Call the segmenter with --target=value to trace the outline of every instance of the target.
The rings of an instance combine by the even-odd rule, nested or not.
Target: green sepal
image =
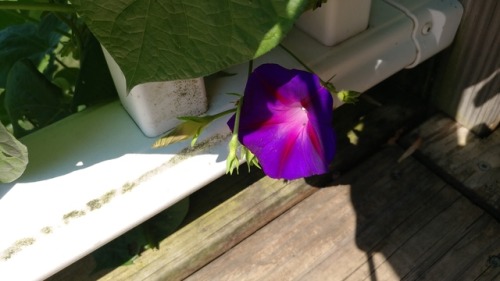
[[[249,173],[250,171],[252,166],[255,166],[261,169],[261,167],[257,158],[248,148],[242,145],[241,148],[241,158],[246,160],[246,161]]]
[[[338,98],[345,103],[355,103],[359,100],[359,96],[362,94],[359,92],[347,90],[342,90],[337,93]]]
[[[238,175],[239,171],[239,168],[240,160],[237,155],[237,151],[240,144],[238,140],[237,134],[233,134],[231,139],[228,145],[229,152],[226,161],[226,174],[228,174],[232,175],[233,172],[236,168],[236,172]]]

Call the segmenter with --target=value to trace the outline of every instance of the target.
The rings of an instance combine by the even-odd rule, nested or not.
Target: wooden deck
[[[191,210],[182,228],[161,241],[158,249],[145,251],[132,265],[95,271],[96,263],[91,254],[50,279],[53,280],[355,280],[500,280],[500,130],[481,140],[442,114],[428,114],[428,106],[409,92],[402,98],[399,89],[394,89],[394,84],[385,84],[372,91],[354,107],[345,105],[335,112],[339,150],[330,175],[288,182],[278,181],[264,177],[260,171],[244,172],[237,176],[224,176],[190,197]]]
[[[209,264],[190,276],[187,280],[493,280],[500,277],[500,267],[495,267],[495,256],[500,254],[500,224],[489,214],[458,192],[425,166],[413,159],[397,162],[404,151],[396,146],[388,146],[327,187],[319,190]]]

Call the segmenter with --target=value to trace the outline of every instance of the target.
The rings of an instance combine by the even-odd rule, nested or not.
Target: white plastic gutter
[[[0,280],[40,280],[46,278],[194,192],[224,173],[229,131],[225,125],[226,119],[220,120],[209,127],[201,137],[198,146],[190,149],[188,141],[157,150],[150,149],[154,140],[143,135],[117,101],[69,117],[22,139],[29,149],[30,163],[24,175],[16,183],[0,185]],[[333,76],[332,82],[339,87],[363,92],[401,69],[413,66],[440,51],[451,43],[461,18],[462,9],[458,1],[446,0],[383,1],[373,0],[369,28],[360,34],[333,47],[325,47],[298,30],[292,31],[285,41],[286,45],[307,63],[325,80]],[[237,76],[206,80],[210,103],[209,115],[230,108],[235,98],[225,93],[242,93],[247,75],[247,65],[240,65],[227,70]],[[302,68],[282,50],[278,48],[269,54],[259,59],[257,63],[274,62],[289,68]]]
[[[373,0],[368,29],[349,39],[333,47],[326,47],[314,41],[308,40],[308,36],[297,30],[291,33],[284,42],[297,56],[305,60],[313,70],[325,80],[333,77],[332,81],[337,89],[348,89],[363,92],[404,68],[410,68],[415,66],[450,45],[456,33],[463,11],[462,7],[458,1],[452,0]]]

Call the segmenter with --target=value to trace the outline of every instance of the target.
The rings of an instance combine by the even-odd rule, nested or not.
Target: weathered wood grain
[[[443,115],[437,115],[430,119],[403,140],[403,144],[407,145],[419,136],[423,141],[416,154],[426,165],[439,174],[455,187],[476,203],[484,208],[500,220],[500,130],[497,130],[487,137],[482,139],[477,137],[465,128]]]
[[[407,241],[433,218],[449,206],[459,194],[445,187],[444,183],[433,177],[420,177],[426,173],[421,166],[408,165],[406,161],[399,165],[395,165],[395,160],[400,154],[399,150],[395,150],[387,161],[381,161],[370,162],[363,166],[367,170],[360,170],[364,179],[360,179],[361,174],[351,173],[349,178],[342,181],[346,183],[351,182],[351,195],[358,227],[355,232],[350,234],[354,243],[347,247],[332,248],[328,257],[321,260],[318,266],[310,269],[308,273],[300,278],[306,280],[325,280],[329,279],[354,280],[362,280],[370,276],[375,269],[378,276],[380,268],[387,262],[385,257],[390,257]],[[398,271],[401,275],[405,265],[398,262],[393,265],[399,267]],[[394,274],[394,279],[386,276],[377,280],[398,280],[398,274]],[[373,181],[374,177],[380,177],[384,180]],[[395,273],[390,264],[390,273]],[[348,207],[350,202],[344,202]],[[380,175],[374,175],[377,171]],[[356,257],[352,257],[354,252]]]
[[[496,0],[461,0],[464,7],[464,14],[454,42],[446,52],[436,72],[435,86],[432,92],[432,99],[437,106],[460,123],[480,135],[486,135],[497,127],[500,122],[500,37],[498,33],[500,26],[500,2]]]
[[[418,279],[450,281],[459,280],[475,280],[480,276],[485,277],[488,273],[500,275],[500,267],[494,268],[489,261],[490,257],[500,254],[500,239],[498,239],[500,228],[498,222],[488,214],[483,214],[466,229],[463,236],[442,256],[437,260],[432,263],[418,276],[416,271],[412,272],[403,279],[408,280],[413,280]],[[454,266],[453,270],[448,269],[450,266]],[[492,278],[487,280],[496,280]]]
[[[460,194],[421,164],[410,158],[400,163],[396,161],[404,151],[392,145],[340,178],[334,185],[321,189],[191,276],[186,280],[394,280],[407,279],[442,280],[438,279],[427,279],[426,275],[451,277],[460,275],[465,271],[471,276],[479,277],[485,270],[476,263],[478,259],[485,261],[498,249],[500,225],[486,213]]]
[[[161,242],[159,249],[155,254],[145,254],[135,261],[133,266],[120,267],[111,273],[102,278],[102,280],[178,280],[183,278],[230,248],[263,226],[269,221],[314,192],[315,188],[305,184],[301,181],[296,181],[285,184],[265,177],[258,181],[226,202],[218,206]]]

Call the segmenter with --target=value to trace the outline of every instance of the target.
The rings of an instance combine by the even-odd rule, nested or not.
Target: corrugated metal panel
[[[483,135],[497,127],[500,122],[500,0],[461,0],[464,7],[464,13],[461,25],[457,33],[454,44],[438,69],[436,86],[433,99],[435,104],[458,121],[478,134]]]

